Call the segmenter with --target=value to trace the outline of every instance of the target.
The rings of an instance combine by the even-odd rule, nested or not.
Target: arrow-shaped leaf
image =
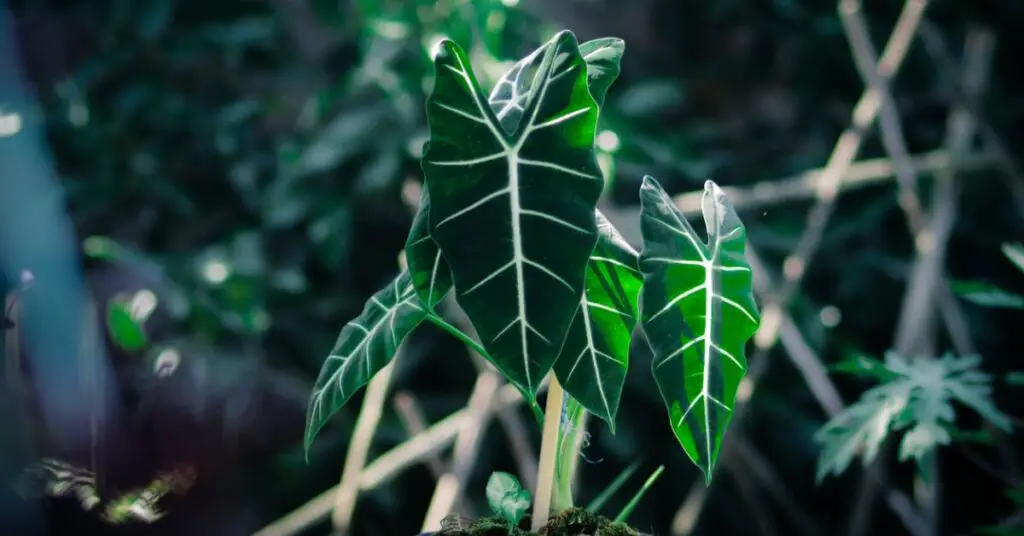
[[[492,111],[471,70],[465,53],[452,41],[443,41],[435,61],[436,71],[435,86],[427,105],[431,137],[422,163],[431,198],[430,232],[450,267],[459,300],[496,365],[510,381],[527,393],[533,393],[556,359],[581,296],[586,265],[597,240],[594,210],[604,184],[593,148],[598,108],[587,87],[585,64],[572,33],[563,32],[554,37],[538,69],[521,120],[514,132],[508,133]]]
[[[549,41],[515,64],[499,78],[488,99],[493,111],[507,132],[512,132],[520,122],[526,102],[530,94],[530,85],[531,75],[538,66],[548,48],[552,45],[553,41]],[[604,99],[608,90],[620,73],[620,61],[626,45],[622,39],[609,37],[591,40],[579,45],[579,51],[587,66],[587,79],[590,92],[599,107],[603,106]]]
[[[406,258],[414,286],[421,301],[431,310],[445,297],[452,285],[451,272],[439,249],[429,233],[428,226],[430,199],[427,187],[422,187],[420,205],[412,225],[406,244]]]
[[[424,319],[426,312],[421,305],[413,287],[410,274],[402,272],[392,282],[369,299],[362,313],[343,328],[331,353],[323,365],[311,398],[307,415],[305,439],[305,448],[308,449],[316,435],[330,417],[358,390],[367,384],[374,375],[391,361],[405,337]]]
[[[422,189],[420,207],[414,220],[406,245],[406,257],[420,298],[425,301],[429,300],[431,308],[444,297],[451,286],[450,270],[429,234],[428,226],[429,198],[425,184]],[[489,97],[488,104],[507,132],[512,132],[520,121],[523,109],[529,90],[527,71],[529,67],[537,67],[543,58],[543,54],[550,45],[549,41],[515,64],[501,77]],[[609,88],[620,72],[619,64],[625,45],[621,38],[600,38],[580,44],[580,51],[587,65],[588,83],[591,94],[600,107]]]
[[[669,412],[671,425],[684,450],[710,481],[724,435],[731,419],[738,386],[746,371],[745,345],[760,323],[759,313],[753,297],[751,271],[745,260],[745,228],[720,188],[711,181],[706,181],[702,209],[708,236],[708,244],[703,243],[660,185],[652,177],[645,177],[641,189],[641,227],[643,247],[639,266],[644,278],[640,301],[641,323],[653,352],[652,371]]]
[[[589,261],[586,273],[585,290],[579,307],[570,327],[561,355],[554,365],[554,372],[567,392],[593,414],[605,420],[614,433],[614,423],[628,367],[629,348],[637,319],[637,300],[643,280],[638,267],[638,255],[604,216],[596,212],[599,235],[598,243]]]

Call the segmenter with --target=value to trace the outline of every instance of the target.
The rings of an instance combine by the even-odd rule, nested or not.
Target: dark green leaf
[[[420,207],[414,219],[405,247],[408,269],[412,276],[413,283],[420,300],[432,310],[445,296],[452,286],[451,272],[434,240],[430,236],[428,229],[428,223],[430,207],[430,199],[427,187],[422,187],[421,192]]]
[[[422,189],[420,206],[406,244],[406,255],[418,293],[423,301],[429,300],[431,308],[446,294],[451,285],[450,270],[428,232],[429,195],[425,184]],[[515,65],[500,78],[489,98],[488,102],[495,115],[503,124],[503,128],[511,132],[518,125],[529,88],[525,70],[529,65],[537,66],[549,44],[545,44]],[[587,63],[588,81],[591,93],[600,107],[608,88],[619,74],[619,65],[625,42],[616,38],[602,38],[589,41],[580,45],[580,51]]]
[[[513,526],[517,525],[531,504],[531,494],[523,488],[514,476],[505,472],[495,472],[490,475],[486,488],[487,501],[493,513],[509,522]]]
[[[593,148],[598,109],[587,88],[585,66],[572,33],[559,33],[545,54],[524,109],[523,120],[512,133],[505,130],[491,110],[471,70],[465,53],[452,41],[443,41],[436,59],[436,83],[427,104],[431,135],[423,160],[424,175],[431,199],[430,232],[450,267],[459,303],[471,320],[491,358],[507,379],[529,395],[533,393],[556,359],[582,294],[587,261],[598,240],[594,212],[603,184]]]
[[[621,59],[624,52],[625,43],[622,39],[609,37],[590,40],[580,45],[579,50],[587,64],[588,84],[592,95],[599,107],[603,107],[605,98],[610,87],[619,76]]]
[[[116,300],[108,302],[107,313],[107,325],[108,331],[114,343],[121,348],[128,351],[138,351],[147,345],[147,338],[141,323],[136,321],[133,317],[130,309],[127,305]]]
[[[987,283],[974,281],[953,281],[950,286],[954,293],[971,302],[981,306],[999,308],[1024,309],[1024,297]]]
[[[710,481],[723,439],[732,416],[737,389],[746,371],[745,345],[760,324],[759,313],[753,296],[751,271],[745,260],[746,230],[722,191],[713,181],[706,181],[702,207],[709,243],[704,244],[667,194],[653,178],[645,176],[641,191],[641,227],[643,246],[639,266],[644,278],[640,299],[641,322],[654,355],[652,371],[670,415],[672,428],[687,454]]]
[[[368,383],[376,373],[391,361],[405,337],[424,319],[426,312],[420,304],[412,284],[411,276],[403,271],[390,284],[371,297],[360,316],[350,322],[343,328],[331,353],[323,365],[315,385],[308,409],[305,438],[305,447],[307,451],[316,435],[333,413],[343,406],[354,393]]]
[[[493,111],[507,132],[513,132],[520,122],[530,91],[529,83],[533,78],[533,73],[539,65],[547,50],[554,41],[549,41],[515,64],[499,78],[488,99]],[[616,38],[599,38],[579,45],[579,51],[587,65],[587,78],[589,90],[598,107],[602,107],[608,90],[620,73],[620,62],[625,46],[624,40]]]
[[[638,255],[621,236],[604,216],[597,212],[596,216],[599,235],[598,244],[588,263],[584,291],[579,308],[572,322],[560,356],[554,367],[555,374],[567,392],[590,412],[606,421],[614,433],[615,418],[628,367],[629,348],[637,319],[637,299],[643,281],[638,268]]]

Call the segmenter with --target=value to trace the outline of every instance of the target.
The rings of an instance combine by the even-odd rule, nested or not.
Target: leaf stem
[[[471,348],[490,362],[491,358],[483,346],[467,334],[445,320],[433,312],[428,312],[426,319],[455,337]]]
[[[436,312],[428,311],[426,319],[458,339],[488,361],[494,364],[494,361],[483,346],[467,334],[438,315]],[[543,426],[544,420],[544,414],[536,400],[536,395],[532,393],[528,393],[524,391],[518,386],[516,386],[523,395],[526,402],[532,411],[539,425]]]
[[[531,520],[532,530],[539,531],[546,523],[550,513],[558,453],[558,443],[564,392],[555,375],[551,373],[548,389],[544,417],[541,449],[539,458],[536,493],[534,499],[534,507]]]
[[[615,522],[625,523],[628,518],[645,494],[661,475],[664,469],[664,465],[660,465],[646,481],[630,501],[614,519]]]

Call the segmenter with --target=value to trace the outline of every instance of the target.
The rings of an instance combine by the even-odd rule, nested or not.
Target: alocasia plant
[[[654,352],[653,374],[669,410],[672,427],[688,455],[710,478],[745,367],[744,347],[758,325],[759,315],[752,296],[750,271],[744,260],[745,230],[722,192],[708,180],[703,211],[710,241],[701,241],[657,183],[648,176],[642,189],[643,255],[636,253],[596,207],[604,185],[594,148],[599,111],[609,87],[618,75],[624,44],[620,39],[604,38],[580,44],[568,31],[559,33],[504,74],[489,95],[480,86],[463,49],[447,40],[436,48],[434,88],[426,104],[431,135],[423,150],[424,185],[421,202],[406,244],[408,270],[371,298],[362,314],[344,328],[318,379],[311,401],[306,434],[307,448],[326,420],[394,356],[403,338],[425,319],[465,341],[494,364],[536,409],[536,391],[549,371],[572,398],[613,427],[629,360],[629,348],[638,318]],[[435,307],[452,291],[480,337],[478,342],[441,319]]]

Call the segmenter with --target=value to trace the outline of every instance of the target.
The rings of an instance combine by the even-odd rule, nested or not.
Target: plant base
[[[611,521],[604,517],[581,508],[573,508],[564,511],[550,518],[547,524],[538,532],[529,532],[518,528],[510,530],[508,523],[500,518],[484,518],[477,521],[454,521],[442,524],[444,528],[434,536],[640,536],[639,532],[624,524]]]

